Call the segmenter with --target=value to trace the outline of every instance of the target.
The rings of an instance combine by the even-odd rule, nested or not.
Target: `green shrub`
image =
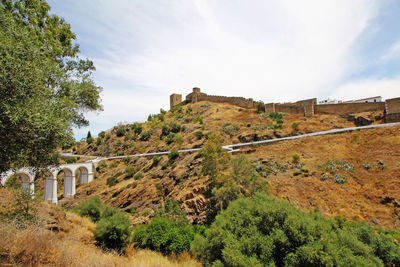
[[[67,164],[71,164],[76,163],[76,158],[66,158],[65,161]]]
[[[296,154],[293,154],[292,157],[292,159],[294,163],[298,163],[300,160],[300,155]]]
[[[99,146],[102,142],[102,137],[101,139],[100,137],[96,139],[96,145]]]
[[[166,141],[167,144],[170,144],[174,142],[175,133],[170,132],[167,137],[165,141]]]
[[[135,174],[134,177],[135,180],[139,180],[139,179],[143,178],[143,174],[140,172],[139,172]]]
[[[79,215],[89,217],[92,221],[97,222],[100,218],[101,214],[103,210],[103,204],[99,196],[96,196],[82,202],[76,209],[76,211]]]
[[[165,163],[166,164],[162,164],[161,169],[163,170],[167,169],[167,164]]]
[[[114,176],[107,178],[106,183],[106,184],[111,187],[112,186],[113,186],[118,183],[118,182],[115,176]]]
[[[198,116],[196,116],[193,120],[193,122],[198,122],[199,124],[203,124],[203,120],[202,117]]]
[[[196,130],[195,135],[198,140],[202,139],[202,138],[204,135],[202,131],[197,131]]]
[[[186,113],[189,114],[192,112],[192,107],[190,106],[188,106],[186,110]]]
[[[297,122],[293,122],[292,124],[292,128],[294,131],[298,131],[299,127],[299,123]]]
[[[177,105],[173,107],[169,110],[173,113],[181,113],[182,111],[182,106],[181,105]]]
[[[399,266],[400,258],[400,248],[394,244],[391,238],[383,234],[378,234],[369,226],[365,224],[340,222],[326,217],[317,212],[303,212],[293,207],[287,201],[279,200],[264,194],[257,194],[252,198],[243,198],[232,202],[226,210],[221,212],[203,236],[197,235],[191,245],[191,251],[207,265],[220,266],[385,266]]]
[[[333,180],[335,183],[340,184],[344,184],[346,181],[345,177],[338,175],[340,174],[335,174]]]
[[[134,165],[130,165],[126,167],[125,172],[125,178],[129,178],[134,177],[132,176],[136,173],[136,169]]]
[[[147,132],[143,132],[141,135],[140,140],[143,141],[148,141],[150,138],[152,134],[152,132],[150,131],[145,131]]]
[[[89,144],[93,143],[94,139],[93,137],[88,137],[86,140],[87,143]]]
[[[121,137],[124,136],[125,132],[125,128],[123,126],[119,127],[116,131],[116,135],[117,137]]]
[[[129,164],[131,159],[131,158],[132,157],[128,156],[123,159],[123,160],[125,164]]]
[[[137,135],[140,135],[143,129],[142,125],[140,123],[137,123],[133,124],[134,133]]]
[[[109,208],[107,214],[101,217],[97,224],[94,234],[95,240],[101,244],[103,248],[110,249],[114,249],[120,251],[124,248],[127,242],[131,232],[130,226],[130,222],[126,214],[114,208]]]
[[[156,155],[156,156],[153,157],[153,166],[157,166],[160,161],[160,157]]]
[[[159,217],[155,217],[148,225],[142,225],[137,227],[134,231],[132,236],[132,240],[138,248],[144,248],[158,251],[166,255],[167,255],[173,252],[177,254],[190,250],[190,245],[196,233],[194,227],[188,224],[179,227],[174,221]]]
[[[181,125],[174,121],[171,121],[168,126],[170,131],[171,132],[175,133],[179,133],[180,132],[182,128]]]
[[[176,150],[171,150],[170,154],[168,154],[169,159],[172,161],[179,157],[179,152]]]
[[[265,111],[265,105],[263,101],[258,101],[254,102],[254,103],[258,113],[266,112]]]
[[[104,138],[105,136],[105,132],[103,131],[101,131],[98,135],[99,138]]]

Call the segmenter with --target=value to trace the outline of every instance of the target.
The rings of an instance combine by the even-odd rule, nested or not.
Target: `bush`
[[[139,180],[139,179],[143,178],[143,174],[139,172],[135,174],[134,177],[135,180]]]
[[[131,232],[130,226],[130,222],[126,214],[122,212],[117,209],[110,208],[107,213],[100,219],[94,232],[94,236],[97,242],[101,243],[103,248],[114,249],[120,251],[124,248],[127,242]]]
[[[166,139],[166,143],[169,144],[173,143],[174,142],[175,134],[176,133],[171,133],[173,132],[169,133]]]
[[[87,143],[89,144],[93,143],[94,139],[93,137],[88,137],[86,140]]]
[[[122,126],[118,128],[116,132],[116,136],[119,137],[120,137],[124,136],[125,132],[125,128]]]
[[[101,200],[99,196],[96,196],[82,202],[76,209],[76,211],[79,215],[89,217],[92,221],[97,222],[100,218],[103,209],[103,205]]]
[[[113,176],[108,178],[107,177],[106,184],[111,187],[112,186],[116,185],[118,182],[116,178],[116,177]]]
[[[198,116],[196,116],[193,120],[193,122],[198,122],[199,124],[203,124],[203,120],[202,117]]]
[[[263,101],[259,101],[255,102],[255,105],[258,113],[266,112],[265,111],[265,105]]]
[[[160,157],[156,155],[156,156],[153,157],[153,166],[157,166],[160,161]]]
[[[127,166],[125,170],[125,178],[129,178],[134,177],[132,176],[136,173],[136,169],[134,165],[129,165],[131,166]]]
[[[296,154],[293,154],[292,157],[292,159],[294,163],[298,163],[300,160],[300,155]]]
[[[105,136],[105,132],[103,131],[99,133],[98,136],[100,138],[104,138]]]
[[[293,122],[292,124],[292,128],[294,131],[298,131],[299,127],[299,123],[297,122]]]
[[[132,240],[137,248],[144,248],[159,251],[165,255],[167,255],[173,252],[177,254],[190,250],[190,245],[196,233],[194,227],[188,224],[179,227],[174,221],[159,217],[155,217],[148,225],[141,225],[136,228],[132,236]]]
[[[146,131],[148,132],[143,132],[141,135],[140,140],[143,141],[148,141],[150,138],[152,134],[151,131]]]
[[[325,217],[317,212],[304,212],[294,208],[287,201],[279,200],[264,194],[256,194],[252,199],[248,198],[239,199],[231,203],[227,209],[217,216],[215,221],[203,236],[197,235],[191,245],[191,251],[200,258],[208,265],[219,266],[384,266],[399,266],[400,256],[400,248],[387,236],[383,234],[378,234],[370,227],[365,224],[340,222]]]
[[[143,129],[142,125],[138,123],[134,123],[136,124],[132,124],[134,125],[132,126],[134,130],[134,132],[136,135],[140,135]]]
[[[202,139],[202,138],[204,135],[202,131],[197,131],[196,130],[195,135],[198,140]]]
[[[179,133],[180,132],[182,127],[180,127],[182,126],[174,121],[171,121],[168,126],[170,131],[171,132],[175,133]]]
[[[179,152],[176,150],[171,150],[170,154],[168,154],[169,159],[172,161],[179,157]]]
[[[71,164],[76,163],[76,158],[66,158],[65,161],[67,164]]]

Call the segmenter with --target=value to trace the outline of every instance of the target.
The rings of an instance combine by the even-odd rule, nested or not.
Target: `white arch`
[[[78,172],[78,171],[80,172],[79,179],[79,184],[84,184],[88,183],[89,177],[89,173],[88,169],[84,166],[79,166],[81,167],[77,168],[76,172]],[[75,172],[75,177],[76,175],[76,174]]]
[[[75,187],[76,189],[75,182],[75,177],[74,172],[70,169],[71,168],[65,167],[61,169],[56,173],[59,174],[62,170],[64,173],[64,183],[63,196],[66,197],[72,196],[75,195]]]
[[[45,190],[44,199],[45,201],[57,204],[58,203],[57,192],[57,176],[60,171],[64,171],[64,197],[74,196],[76,192],[75,175],[78,169],[82,170],[81,171],[81,176],[80,183],[83,184],[91,182],[93,179],[93,162],[85,162],[83,163],[67,164],[56,167],[51,168],[45,172]],[[32,193],[34,192],[34,181],[36,170],[32,168],[22,168],[15,171],[11,170],[1,175],[1,182],[4,186],[5,183],[12,175],[17,174],[21,177],[22,183],[22,188],[29,188]]]

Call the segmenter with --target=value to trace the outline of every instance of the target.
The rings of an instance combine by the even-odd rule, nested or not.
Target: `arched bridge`
[[[45,171],[45,186],[44,199],[45,201],[57,204],[58,200],[57,195],[57,177],[60,172],[64,172],[64,185],[63,196],[67,197],[75,195],[76,189],[76,176],[79,175],[79,184],[85,184],[91,182],[93,179],[93,162],[85,162],[83,163],[69,164],[61,165],[57,167],[50,168]],[[28,190],[33,193],[35,189],[35,181],[36,173],[33,168],[22,168],[15,171],[9,171],[2,175],[1,179],[1,183],[4,185],[8,179],[14,175],[20,176],[22,187],[23,189]]]

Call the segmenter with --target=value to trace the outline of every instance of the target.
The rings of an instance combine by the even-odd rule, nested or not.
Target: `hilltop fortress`
[[[318,103],[316,98],[309,99],[288,103],[271,103],[265,104],[265,113],[278,112],[302,114],[307,117],[311,117],[315,114],[327,114],[346,115],[356,113],[372,111],[383,111],[385,115],[384,122],[400,122],[400,97],[398,98],[389,99],[384,102],[359,102],[345,103],[323,104],[316,104]],[[170,108],[179,104],[194,103],[201,101],[206,101],[218,103],[229,103],[247,109],[256,107],[256,102],[251,98],[223,96],[208,95],[200,91],[200,88],[194,87],[192,92],[186,96],[185,101],[182,101],[182,94],[174,94],[170,95]]]

